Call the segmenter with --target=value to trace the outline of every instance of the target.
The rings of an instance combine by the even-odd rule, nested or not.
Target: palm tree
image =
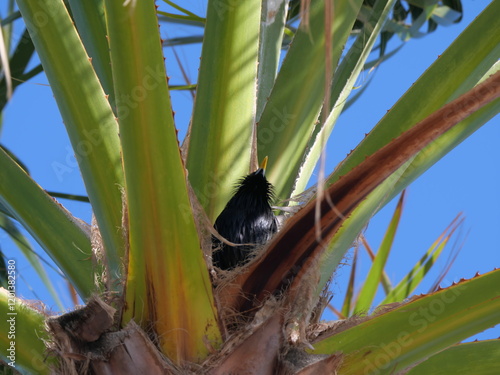
[[[1,352],[3,361],[26,373],[49,373],[53,368],[62,373],[211,373],[286,374],[333,373],[348,374],[431,373],[445,361],[449,372],[471,368],[488,370],[488,358],[499,352],[497,341],[453,346],[458,342],[500,322],[500,271],[493,271],[424,296],[392,301],[373,313],[325,324],[318,321],[327,299],[323,292],[338,265],[373,214],[461,141],[499,112],[500,106],[499,49],[500,1],[494,0],[390,110],[340,166],[314,188],[304,191],[325,143],[378,37],[386,41],[397,28],[405,29],[402,2],[390,0],[373,2],[333,0],[302,2],[305,26],[293,27],[298,1],[287,11],[286,2],[209,0],[205,20],[166,0],[183,13],[182,20],[204,25],[203,48],[190,131],[181,148],[177,139],[158,28],[158,14],[173,17],[156,9],[153,0],[38,1],[16,0],[30,36],[20,42],[24,60],[36,50],[52,88],[74,150],[93,211],[92,226],[77,220],[33,181],[7,151],[0,149],[0,202],[3,214],[20,222],[50,256],[87,305],[81,309],[53,318],[15,297],[11,287],[0,294],[1,319]],[[301,205],[254,261],[233,272],[219,272],[211,264],[211,225],[231,194],[231,183],[254,168],[265,155],[270,158],[267,174],[280,200],[299,197]],[[455,2],[437,3],[410,9],[416,25],[435,11],[457,7]],[[293,38],[277,75],[281,45]],[[19,68],[18,74],[34,75]],[[359,36],[350,40],[353,28]]]

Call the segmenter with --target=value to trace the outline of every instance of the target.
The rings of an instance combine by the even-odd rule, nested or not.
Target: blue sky
[[[396,283],[405,275],[458,213],[462,212],[466,220],[457,235],[462,251],[441,286],[446,286],[462,278],[471,278],[476,272],[485,273],[500,265],[500,248],[495,237],[500,227],[500,187],[498,143],[500,136],[500,118],[497,116],[435,165],[410,186],[401,223],[387,267],[388,276]],[[42,73],[19,88],[5,110],[0,140],[26,164],[35,180],[47,190],[85,195],[85,190],[63,124],[46,78]],[[437,31],[421,39],[409,40],[396,55],[384,63],[375,71],[364,75],[360,82],[361,86],[371,77],[371,83],[359,100],[340,117],[327,148],[327,173],[332,170],[378,121],[395,102],[475,17],[486,6],[488,2],[463,0],[464,17],[460,24],[447,27],[439,27]],[[3,252],[18,262],[18,270],[22,278],[18,285],[19,295],[29,299],[42,299],[50,308],[58,309],[16,248],[4,233],[0,231],[0,245]],[[397,202],[392,202],[372,219],[365,234],[372,247],[377,249]],[[182,136],[190,118],[192,99],[188,92],[172,92],[176,123]],[[200,45],[178,50],[179,56],[192,81],[196,80],[197,66],[199,62]],[[346,265],[338,270],[332,288],[335,295],[333,302],[339,308],[350,268]],[[88,222],[91,214],[89,204],[60,200],[76,216]],[[167,70],[173,84],[184,82],[171,51],[166,50]],[[441,268],[446,266],[447,252],[438,263],[437,268],[416,292],[425,293]],[[54,282],[65,304],[71,307],[66,285],[60,278],[54,277]],[[189,31],[181,26],[171,25],[160,29],[163,37],[182,34]],[[193,1],[189,9],[200,16],[205,14],[205,1]],[[478,335],[479,339],[500,337],[500,327]],[[369,265],[368,258],[362,257],[360,272],[364,275]],[[402,42],[393,38],[389,49],[398,47]],[[63,173],[56,167],[62,164],[68,167]],[[50,275],[56,274],[48,268]]]

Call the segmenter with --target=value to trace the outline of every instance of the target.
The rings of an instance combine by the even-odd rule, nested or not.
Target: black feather
[[[255,248],[268,242],[277,230],[277,220],[272,211],[271,204],[273,197],[273,186],[266,180],[264,169],[259,169],[240,180],[236,191],[216,220],[214,227],[222,237],[236,244],[252,244],[240,246],[230,246],[220,241],[212,235],[213,259],[214,266],[225,270],[229,270],[247,263],[254,255]]]

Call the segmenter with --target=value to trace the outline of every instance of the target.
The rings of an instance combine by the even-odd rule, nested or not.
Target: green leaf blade
[[[63,2],[47,0],[33,2],[24,0],[17,2],[45,71],[58,105],[76,156],[89,198],[92,204],[106,250],[106,259],[110,275],[120,275],[122,270],[121,258],[125,249],[123,235],[120,230],[122,221],[122,207],[120,187],[124,185],[117,124],[113,112],[72,21]]]
[[[490,375],[500,373],[500,363],[497,358],[500,358],[500,340],[491,340],[467,343],[459,344],[451,347],[441,352],[436,354],[413,368],[408,373],[408,375],[425,375],[430,374],[437,375],[460,374],[458,373],[481,375]]]
[[[107,34],[104,16],[104,9],[103,0],[95,0],[85,1],[69,0],[69,2],[78,31],[84,45],[94,68],[105,93],[109,96],[109,101],[113,107],[115,103],[108,42],[106,38]]]
[[[495,16],[500,10],[500,2],[492,2],[486,10],[474,21],[412,86],[351,154],[332,176],[332,180],[337,179],[351,169],[369,155],[415,124],[447,103],[474,87],[500,56],[500,35],[494,31],[500,27],[500,20]],[[485,36],[478,39],[477,35]]]
[[[286,21],[288,1],[277,2],[272,0],[264,0],[262,3],[261,25],[259,43],[259,58],[257,78],[258,87],[257,94],[257,114],[256,118],[259,119],[272,89],[278,68],[280,55],[281,55],[282,43]]]
[[[259,120],[259,125],[257,129],[258,149],[259,158],[269,156],[268,179],[274,184],[277,197],[283,199],[289,198],[295,183],[296,177],[301,167],[310,136],[315,127],[324,98],[325,64],[325,39],[323,1],[312,1],[309,13],[309,29],[302,27],[296,32],[294,39],[277,76],[272,92]],[[333,5],[334,12],[332,29],[332,70],[336,66],[362,2],[357,0],[352,2],[335,1]]]
[[[93,255],[91,250],[90,235],[82,224],[44,191],[6,154],[4,150],[0,148],[0,201],[26,229],[61,269],[83,298],[89,297],[95,290],[93,277],[94,271],[91,259]],[[29,201],[26,197],[30,197]]]
[[[9,236],[21,251],[24,256],[29,262],[49,292],[61,311],[65,311],[65,308],[45,270],[40,260],[40,257],[36,254],[28,241],[17,228],[13,221],[8,217],[2,213],[0,213],[0,226]]]
[[[353,327],[314,343],[314,353],[319,354],[342,352],[344,356],[340,372],[348,375],[372,373],[389,374],[401,371],[462,340],[500,323],[500,301],[498,288],[491,288],[490,285],[500,285],[500,271],[493,271],[423,297],[417,297],[409,302],[386,312],[382,309],[378,314]]]
[[[496,15],[500,10],[500,1],[492,2],[470,25],[402,97],[370,133],[328,178],[328,184],[332,183],[352,169],[366,158],[433,111],[447,103],[478,83],[483,76],[492,72],[500,55],[500,35],[494,31],[500,27],[500,21]],[[318,294],[338,265],[356,237],[372,216],[376,212],[431,166],[500,111],[500,100],[497,99],[466,119],[426,147],[375,190],[368,197],[344,223],[323,258],[322,265],[322,277],[318,290]],[[477,35],[486,36],[478,40]]]
[[[130,2],[126,4],[119,0],[105,0],[106,14],[109,33],[113,74],[123,154],[129,247],[129,252],[125,299],[127,303],[121,323],[126,323],[133,319],[144,327],[153,326],[159,338],[159,344],[164,354],[177,363],[187,360],[198,361],[207,356],[207,348],[204,343],[206,336],[215,346],[220,338],[209,276],[190,205],[186,176],[181,157],[173,119],[154,1]],[[186,312],[196,312],[196,319],[186,319]]]
[[[370,269],[360,292],[356,305],[354,309],[354,313],[366,312],[371,306],[375,297],[378,287],[381,282],[385,265],[389,255],[401,217],[404,203],[405,194],[403,193],[400,198],[397,205],[392,218]]]
[[[0,337],[0,356],[2,360],[8,364],[13,362],[15,369],[30,374],[51,374],[51,368],[55,363],[54,357],[47,357],[45,344],[42,339],[48,339],[45,327],[45,322],[46,316],[38,311],[29,307],[22,301],[5,289],[0,288],[0,312],[4,318],[0,320],[0,329],[3,333]],[[13,332],[14,336],[9,335],[9,332]]]
[[[402,301],[410,295],[417,287],[435,263],[457,228],[462,222],[462,220],[458,221],[458,216],[431,246],[407,275],[395,286],[381,303],[381,305]]]
[[[366,61],[371,51],[394,4],[393,0],[376,2],[374,9],[367,15],[368,19],[360,34],[355,41],[347,53],[342,59],[335,71],[331,87],[329,114],[326,120],[321,126],[316,126],[307,145],[306,154],[293,190],[291,194],[292,197],[303,192],[307,185],[311,177],[315,167],[321,155],[325,139],[329,139],[338,118],[348,103],[347,99],[354,87],[355,83],[364,67]]]
[[[189,139],[189,143],[186,163],[189,174],[189,180],[209,218],[213,221],[222,210],[233,191],[233,183],[256,168],[256,159],[251,159],[256,113],[256,98],[260,19],[260,2],[219,0],[209,0],[208,5],[207,16],[197,90]]]

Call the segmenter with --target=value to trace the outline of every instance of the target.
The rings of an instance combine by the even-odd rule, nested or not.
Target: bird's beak
[[[268,157],[266,156],[261,163],[259,167],[254,173],[256,174],[260,174],[265,177],[265,172],[267,165]]]
[[[260,169],[263,169],[265,171],[267,166],[268,158],[268,156],[266,156],[263,160],[260,165]]]

